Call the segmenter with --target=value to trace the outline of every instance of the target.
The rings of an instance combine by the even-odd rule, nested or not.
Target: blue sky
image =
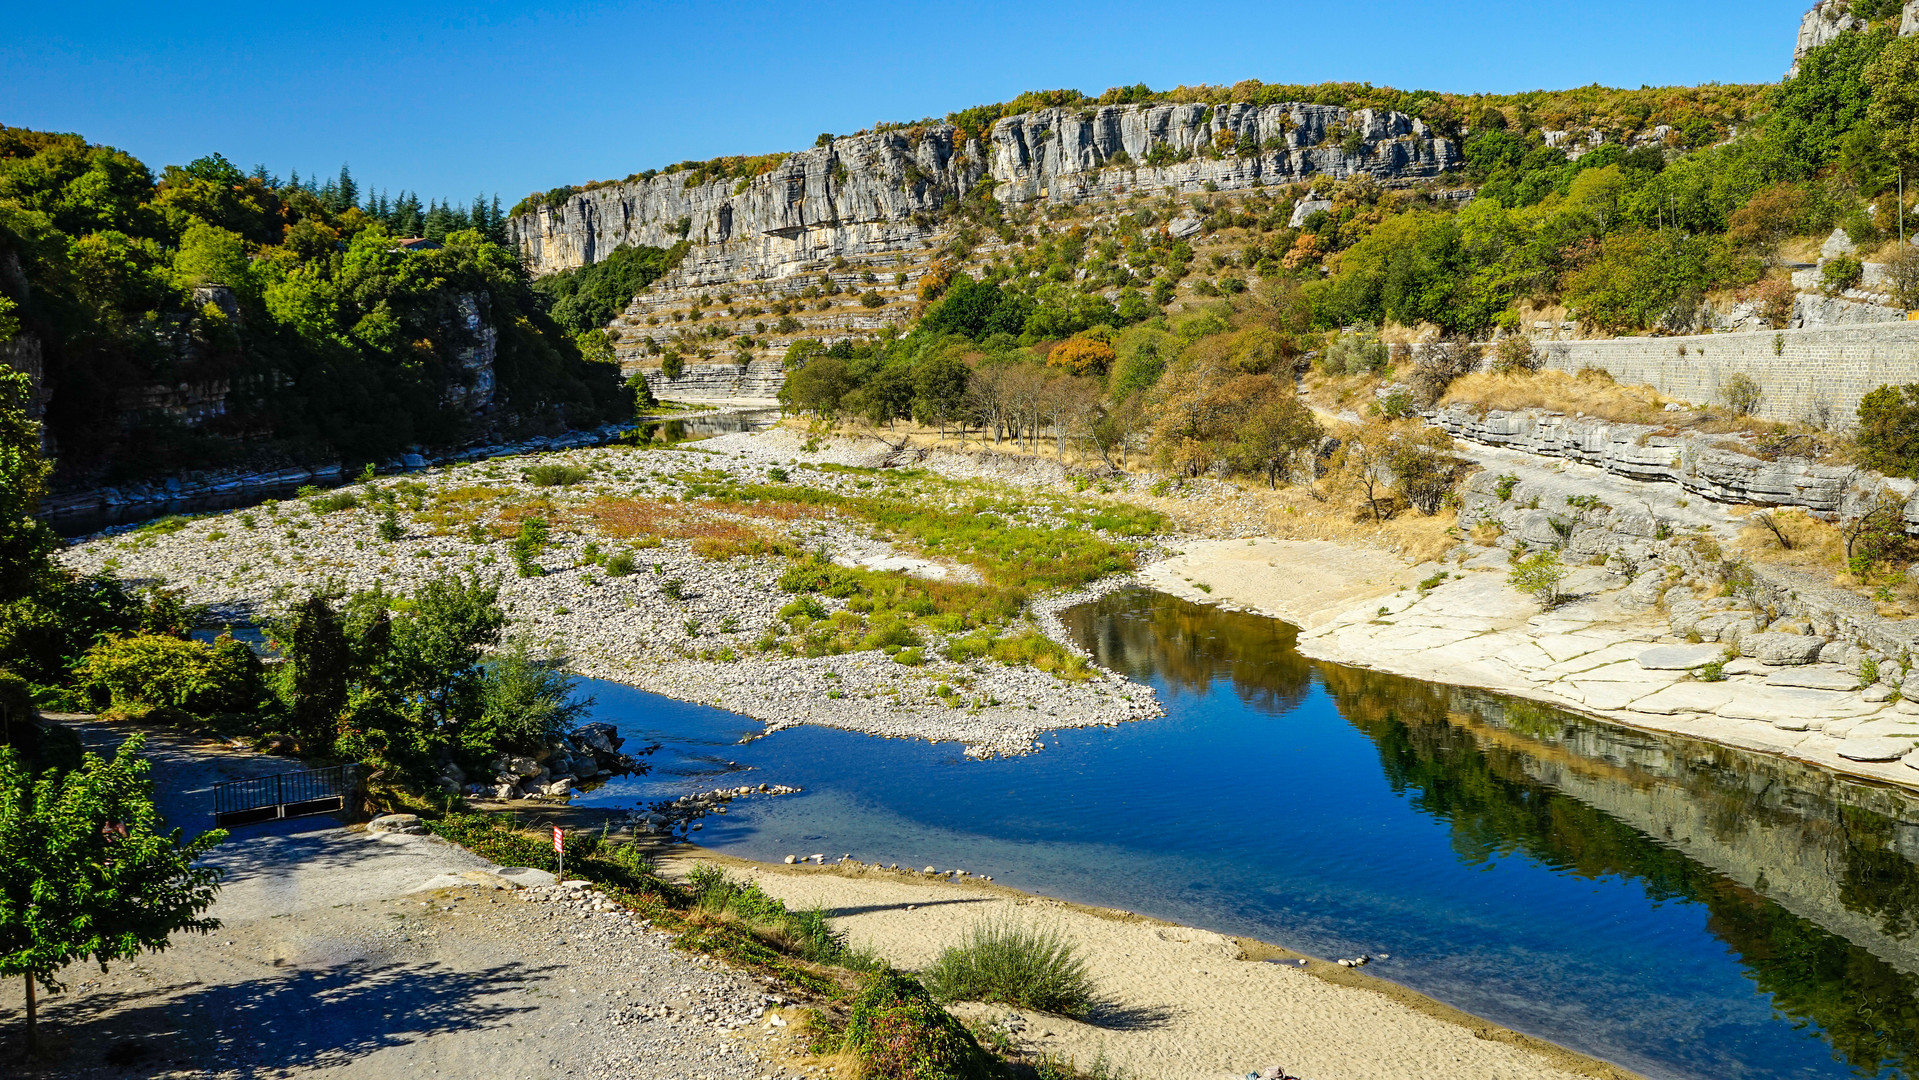
[[[1536,3],[1405,0],[1345,5],[1303,2],[1046,4],[682,3],[421,6],[28,4],[14,0],[0,47],[0,123],[73,132],[129,150],[156,168],[217,150],[244,168],[331,173],[346,160],[362,184],[465,200],[477,191],[498,192],[509,204],[531,190],[626,174],[683,159],[804,148],[822,131],[851,132],[880,120],[913,120],[1039,88],[1099,89],[1142,81],[1157,89],[1185,83],[1364,81],[1410,89],[1509,91],[1597,83],[1622,86],[1775,81],[1788,64],[1798,20],[1810,0]]]

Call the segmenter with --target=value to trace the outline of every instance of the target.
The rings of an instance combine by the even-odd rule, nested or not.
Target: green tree
[[[800,412],[811,412],[825,419],[837,415],[842,401],[854,388],[856,383],[846,361],[830,355],[816,355],[807,361],[804,366],[789,373],[779,393],[782,405]]]
[[[312,593],[298,607],[286,627],[276,629],[276,637],[283,639],[290,673],[290,718],[294,731],[308,748],[323,752],[331,746],[338,720],[346,705],[354,665],[351,646],[341,617],[324,597]]]
[[[450,574],[428,581],[411,597],[404,610],[392,622],[389,647],[384,662],[391,686],[406,698],[420,701],[428,736],[454,737],[461,722],[477,714],[482,680],[480,662],[483,651],[497,643],[506,620],[498,601],[498,587],[482,583],[476,575],[463,579]]]
[[[1827,44],[1812,50],[1800,60],[1798,74],[1779,85],[1772,93],[1772,111],[1765,124],[1764,142],[1780,173],[1775,179],[1807,179],[1838,156],[1843,138],[1864,120],[1873,97],[1866,73],[1895,36],[1884,28],[1841,34]]]
[[[922,424],[938,424],[943,439],[946,424],[962,415],[971,368],[955,356],[942,354],[929,358],[918,365],[914,372],[913,416]]]
[[[87,753],[78,769],[29,774],[11,748],[0,748],[0,974],[25,977],[28,1052],[36,1050],[36,987],[60,990],[56,975],[69,963],[89,958],[106,970],[108,963],[163,949],[176,931],[211,932],[220,922],[204,914],[212,903],[221,871],[197,863],[227,835],[215,829],[184,843],[180,829],[168,830],[153,800],[149,763],[139,756],[144,738],[135,734],[109,760]]]
[[[36,517],[51,467],[40,452],[40,426],[28,417],[26,407],[33,388],[28,375],[0,364],[0,603],[19,599],[33,589],[46,572],[55,540],[50,529]]]
[[[1888,44],[1865,71],[1865,80],[1872,91],[1866,117],[1878,133],[1883,147],[1904,172],[1919,162],[1919,37],[1902,37]]]

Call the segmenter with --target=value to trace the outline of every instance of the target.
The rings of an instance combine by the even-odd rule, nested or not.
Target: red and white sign
[[[563,830],[556,825],[552,830],[554,850],[559,853],[563,853]]]

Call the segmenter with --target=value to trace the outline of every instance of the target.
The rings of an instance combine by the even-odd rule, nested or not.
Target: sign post
[[[556,853],[558,865],[558,880],[564,882],[564,854],[563,831],[561,827],[555,825],[552,830],[553,842],[553,847]]]

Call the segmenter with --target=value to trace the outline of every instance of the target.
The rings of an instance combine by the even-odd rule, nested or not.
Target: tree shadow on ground
[[[523,991],[546,980],[553,968],[506,964],[476,971],[457,971],[440,964],[401,964],[354,961],[324,968],[297,969],[226,984],[179,984],[144,990],[106,990],[49,999],[41,1017],[66,1048],[58,1061],[37,1062],[26,1070],[60,1074],[106,1065],[128,1076],[164,1075],[184,1067],[237,1072],[338,1068],[377,1051],[445,1033],[501,1026],[538,1006],[510,1003],[504,995]],[[17,1063],[24,1019],[17,1007],[0,1020],[8,1026],[9,1061]]]
[[[1159,1005],[1121,1005],[1110,1001],[1095,1004],[1082,1019],[1086,1024],[1108,1030],[1123,1031],[1148,1030],[1165,1026],[1173,1017],[1172,1011]]]

